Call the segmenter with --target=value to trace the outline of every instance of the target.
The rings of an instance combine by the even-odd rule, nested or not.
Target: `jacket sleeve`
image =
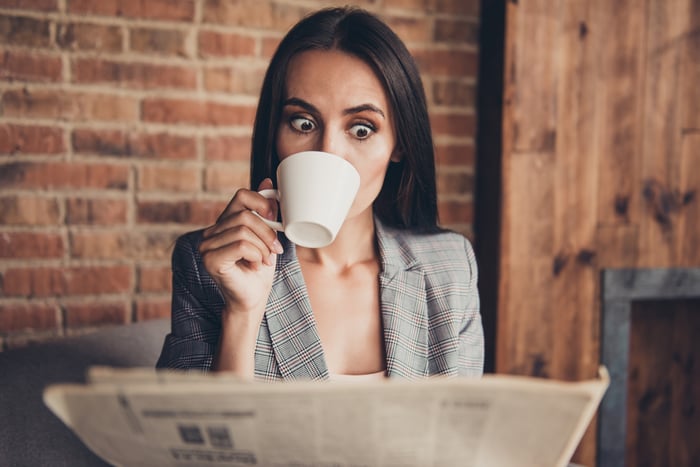
[[[470,279],[468,284],[465,308],[459,332],[459,352],[458,375],[463,376],[477,377],[483,375],[484,357],[484,335],[481,317],[479,295],[477,286],[478,278],[478,270],[474,250],[469,242],[465,237],[464,241],[467,257],[467,265]]]
[[[157,368],[200,370],[206,371],[210,369],[219,338],[223,299],[214,282],[204,269],[201,257],[198,249],[201,242],[201,230],[181,236],[177,241],[172,256],[172,289],[171,332],[166,336],[160,356],[156,365]]]

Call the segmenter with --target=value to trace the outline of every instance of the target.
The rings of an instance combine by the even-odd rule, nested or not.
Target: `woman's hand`
[[[239,189],[215,224],[205,230],[200,248],[205,268],[222,291],[226,304],[224,313],[247,313],[247,319],[260,323],[271,288],[276,261],[276,255],[282,253],[282,247],[277,238],[276,232],[264,223],[252,210],[269,219],[274,219],[276,215],[276,206],[257,192],[245,189]],[[259,186],[259,190],[272,188],[271,179],[265,179]]]

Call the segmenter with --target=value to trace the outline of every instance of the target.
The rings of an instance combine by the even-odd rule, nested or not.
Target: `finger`
[[[233,215],[205,231],[203,238],[207,241],[221,235],[226,232],[229,235],[234,235],[234,237],[229,236],[225,237],[228,240],[219,240],[219,244],[226,241],[236,241],[235,235],[241,232],[240,228],[244,227],[254,234],[257,238],[263,242],[270,251],[278,254],[283,252],[282,246],[277,237],[277,233],[270,227],[259,217],[249,210],[244,210]]]
[[[200,246],[200,252],[202,253],[223,247],[228,244],[245,241],[251,244],[257,248],[265,258],[264,263],[270,265],[274,265],[274,259],[266,259],[274,254],[280,254],[284,251],[282,246],[277,237],[276,233],[263,224],[260,231],[254,230],[244,225],[238,225],[223,231],[216,235],[203,240]],[[257,217],[257,221],[261,222]]]
[[[249,190],[241,189],[236,194],[222,213],[217,220],[215,224],[204,230],[204,237],[206,238],[234,225],[236,216],[247,211],[255,211],[264,216],[272,216],[274,212],[267,199],[258,193]]]
[[[252,269],[258,270],[261,264],[270,255],[264,255],[250,243],[244,241],[232,242],[221,247],[204,252],[203,257],[203,262],[206,270],[214,277],[219,277],[226,276],[233,268],[240,267],[241,263],[243,262]]]
[[[260,191],[266,189],[272,189],[274,186],[272,181],[270,177],[263,179],[260,183],[258,187],[258,191]]]
[[[232,245],[244,242],[249,244],[260,251],[260,255],[265,258],[269,257],[274,252],[271,246],[267,243],[255,232],[245,225],[239,225],[225,230],[214,236],[205,239],[200,245],[200,253],[205,254],[210,251],[216,250],[224,247],[228,245]],[[273,239],[270,243],[274,243]]]
[[[205,243],[205,248],[209,245],[216,245],[217,248],[225,243],[234,242],[240,238],[249,240],[255,243],[261,242],[270,252],[279,254],[284,253],[282,245],[277,237],[277,233],[260,218],[251,211],[246,210],[238,213],[211,228],[208,234],[204,236],[204,242],[213,242],[211,243]]]
[[[278,202],[274,199],[268,199],[268,205],[270,210],[268,214],[263,214],[259,212],[259,214],[263,215],[266,219],[271,220],[276,220],[278,215]],[[258,185],[258,190],[259,192],[266,189],[273,189],[273,183],[270,178],[266,178]]]
[[[216,221],[218,223],[231,215],[244,210],[250,210],[255,211],[264,216],[271,214],[271,208],[266,198],[256,192],[245,189],[239,189]]]

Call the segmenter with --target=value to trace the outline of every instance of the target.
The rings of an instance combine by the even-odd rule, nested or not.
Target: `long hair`
[[[393,227],[432,231],[438,230],[438,222],[434,151],[425,93],[415,61],[400,38],[384,23],[372,14],[358,8],[330,8],[321,10],[303,19],[293,27],[283,39],[272,58],[264,79],[254,125],[251,160],[251,186],[254,190],[264,178],[270,177],[276,185],[276,169],[279,162],[275,141],[282,110],[288,66],[295,55],[308,50],[338,50],[360,58],[372,68],[383,85],[391,107],[397,144],[395,150],[401,157],[400,162],[390,162],[382,188],[374,204],[374,212],[382,222]]]

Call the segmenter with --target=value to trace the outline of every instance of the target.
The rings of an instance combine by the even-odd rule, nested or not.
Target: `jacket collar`
[[[405,243],[405,238],[401,231],[388,228],[375,217],[375,226],[380,258],[380,309],[383,323],[388,375],[415,378],[427,376],[427,355],[428,341],[427,304],[424,278],[417,261]],[[285,241],[285,252],[278,257],[277,268],[265,316],[273,350],[283,379],[327,379],[329,375],[306,287],[293,243]]]

